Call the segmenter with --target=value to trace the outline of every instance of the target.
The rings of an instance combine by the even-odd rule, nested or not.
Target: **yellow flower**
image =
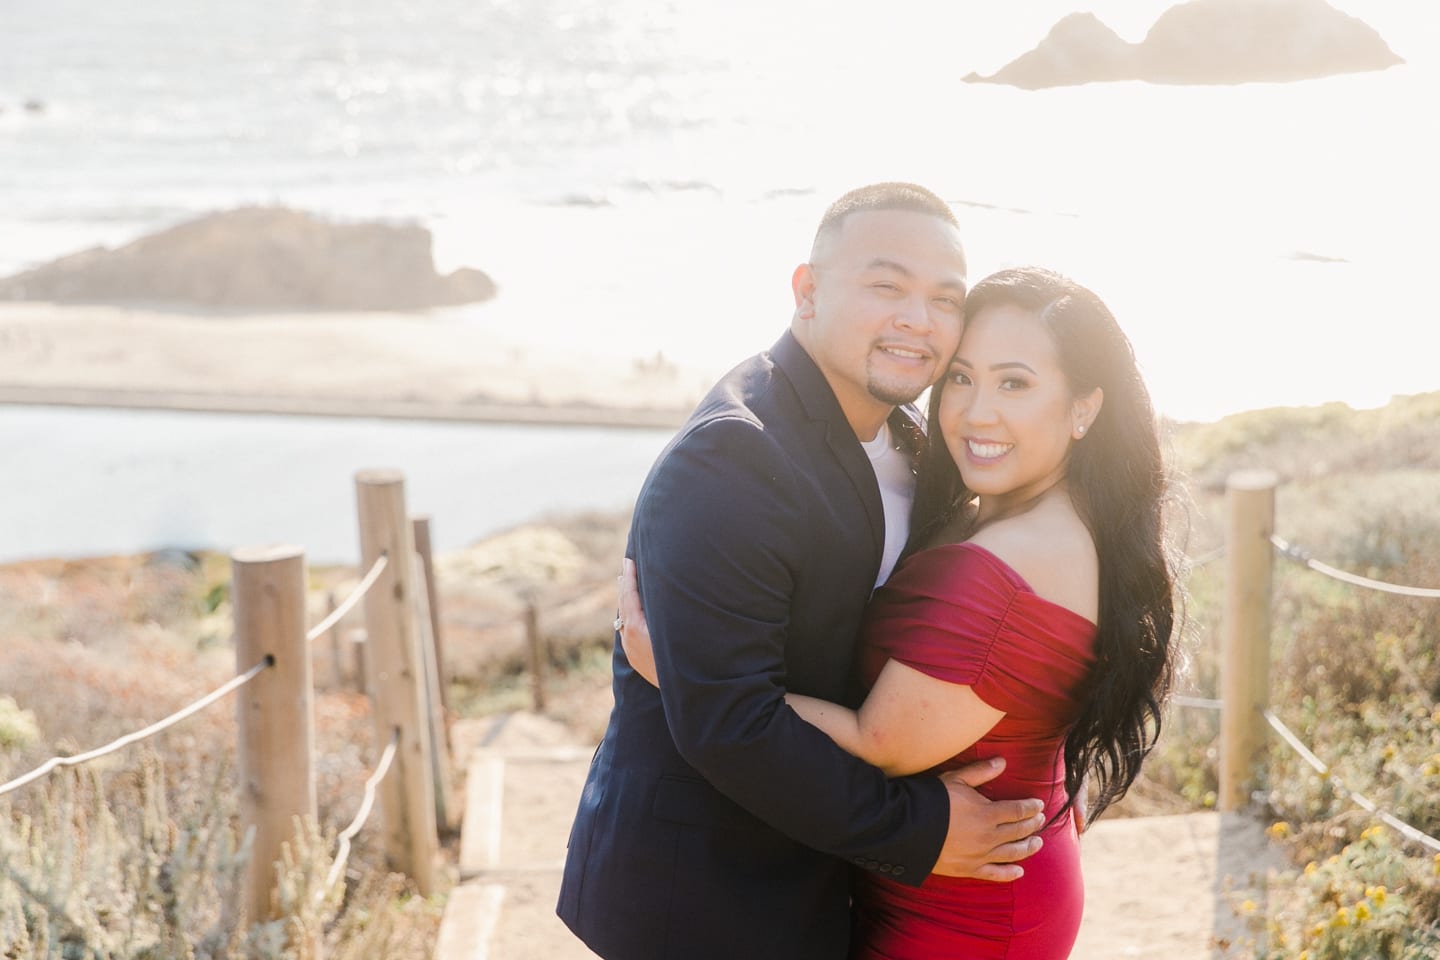
[[[1310,933],[1314,937],[1320,937],[1326,932],[1326,925],[1323,923],[1316,923],[1311,929]]]
[[[1357,922],[1362,922],[1371,917],[1371,912],[1366,901],[1358,901],[1355,907],[1355,918]]]
[[[1251,915],[1258,909],[1257,905],[1253,900],[1247,899],[1240,904],[1240,911],[1246,915]]]
[[[1348,908],[1343,907],[1339,907],[1330,922],[1332,927],[1345,927],[1350,925],[1350,916]]]
[[[1304,874],[1308,877],[1312,876],[1318,871],[1318,865],[1315,861],[1311,861],[1304,867]]]
[[[1288,822],[1280,821],[1273,824],[1267,831],[1272,838],[1278,840],[1283,840],[1289,836],[1291,832],[1291,828]]]
[[[1387,744],[1382,750],[1382,757],[1386,760],[1391,760],[1397,755],[1398,750],[1395,744],[1392,742]]]
[[[1378,825],[1374,825],[1365,829],[1362,833],[1360,839],[1363,840],[1370,840],[1384,833],[1384,828]]]
[[[1297,960],[1309,960],[1310,956],[1310,952],[1308,950],[1304,950],[1298,955]]]
[[[1381,884],[1381,886],[1367,887],[1365,896],[1378,905],[1384,903],[1387,896],[1387,888]]]

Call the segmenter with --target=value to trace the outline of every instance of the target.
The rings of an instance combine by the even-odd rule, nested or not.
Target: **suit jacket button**
[[[863,856],[858,856],[853,859],[853,862],[857,865],[865,868],[867,861]]]
[[[865,863],[866,868],[873,871],[879,868],[879,862],[875,860],[870,860]]]
[[[892,875],[897,877],[903,875],[905,871],[904,865],[894,865],[891,871]]]
[[[889,874],[894,870],[894,866],[892,864],[884,863],[879,866],[880,872]]]

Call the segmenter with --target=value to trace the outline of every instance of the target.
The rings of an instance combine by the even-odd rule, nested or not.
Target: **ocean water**
[[[599,363],[656,352],[716,371],[772,340],[789,320],[788,280],[826,203],[847,188],[875,179],[916,179],[952,200],[963,217],[974,274],[1028,261],[1067,271],[1105,296],[1133,337],[1161,409],[1181,419],[1207,419],[1250,407],[1342,400],[1363,406],[1440,386],[1429,279],[1437,244],[1427,229],[1440,212],[1436,95],[1440,90],[1440,13],[1398,0],[1357,0],[1336,5],[1374,25],[1408,64],[1387,71],[1287,84],[1176,88],[1125,82],[1032,92],[960,82],[971,69],[987,73],[1032,46],[1064,12],[1086,7],[1135,40],[1168,3],[891,2],[880,16],[869,2],[642,0],[143,0],[122,6],[83,0],[7,0],[0,40],[0,275],[93,244],[114,244],[192,216],[242,203],[279,203],[336,216],[418,220],[434,230],[439,266],[475,265],[497,278],[500,297],[464,315],[537,345],[563,339],[594,351]]]
[[[430,515],[433,544],[438,553],[460,548],[489,533],[535,520],[555,511],[628,510],[648,467],[670,436],[668,431],[583,428],[535,428],[492,425],[12,407],[0,406],[0,436],[7,454],[0,490],[0,563],[38,557],[104,556],[165,548],[226,550],[273,543],[300,544],[310,563],[356,563],[360,552],[354,478],[359,470],[397,468],[404,476],[407,513]]]
[[[1433,294],[1439,190],[1440,13],[1406,0],[1336,2],[1375,27],[1408,63],[1385,71],[1294,83],[1209,87],[1113,83],[1033,92],[961,82],[969,71],[990,72],[1033,45],[1065,12],[1087,8],[1134,41],[1169,3],[1135,0],[1090,3],[893,0],[880,8],[863,0],[405,0],[143,0],[121,5],[82,0],[6,0],[0,31],[0,276],[96,244],[113,245],[204,212],[250,203],[282,204],[335,217],[416,220],[432,229],[439,268],[478,266],[498,281],[496,300],[454,309],[468,321],[538,348],[561,341],[608,364],[656,354],[715,373],[773,340],[790,320],[789,278],[826,203],[848,188],[877,179],[915,179],[951,199],[963,222],[973,277],[1020,262],[1062,269],[1101,293],[1130,334],[1160,410],[1176,419],[1207,420],[1249,408],[1341,401],[1369,407],[1396,395],[1440,389],[1440,323]]]

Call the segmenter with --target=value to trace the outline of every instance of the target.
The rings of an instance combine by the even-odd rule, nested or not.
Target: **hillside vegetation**
[[[1270,704],[1282,721],[1329,766],[1332,780],[1321,776],[1277,735],[1270,736],[1265,785],[1253,804],[1297,863],[1295,875],[1273,886],[1267,904],[1240,903],[1255,932],[1254,943],[1238,945],[1236,955],[1266,958],[1420,958],[1440,955],[1434,927],[1440,914],[1440,855],[1386,827],[1350,799],[1351,790],[1434,838],[1440,831],[1440,601],[1369,590],[1323,576],[1277,553],[1273,570]],[[1249,412],[1212,424],[1174,426],[1172,460],[1191,500],[1176,530],[1190,528],[1185,553],[1205,560],[1222,546],[1225,479],[1239,469],[1270,469],[1277,474],[1275,534],[1324,564],[1382,582],[1429,588],[1440,588],[1440,393],[1396,399],[1382,409],[1354,411],[1342,405]],[[1161,744],[1137,792],[1143,796],[1168,792],[1202,808],[1215,803],[1216,714],[1174,706]],[[1218,697],[1219,645],[1224,577],[1223,556],[1196,568],[1187,580],[1187,620],[1182,641],[1189,657],[1183,691],[1202,698]]]
[[[277,925],[247,926],[232,907],[247,851],[237,828],[234,704],[227,701],[138,746],[0,797],[0,957],[301,957],[316,938],[330,957],[424,957],[432,947],[443,901],[418,899],[402,877],[387,874],[374,826],[360,833],[342,890]],[[1387,582],[1440,587],[1440,399],[1439,393],[1398,399],[1381,410],[1354,411],[1340,405],[1252,412],[1211,424],[1171,424],[1165,428],[1177,487],[1172,519],[1176,551],[1201,561],[1186,576],[1182,693],[1217,697],[1225,480],[1236,470],[1262,468],[1278,473],[1276,533],[1332,566]],[[233,676],[227,557],[169,552],[138,556],[0,566],[0,783],[54,755],[78,753],[145,726]],[[1372,592],[1328,579],[1276,554],[1270,702],[1285,723],[1328,764],[1340,782],[1433,837],[1440,831],[1440,601]],[[600,737],[609,708],[609,620],[627,516],[585,515],[543,518],[435,560],[453,710],[466,714],[529,708],[533,694],[524,622],[532,603],[547,644],[547,711],[590,740]],[[1437,947],[1423,932],[1440,918],[1440,858],[1377,822],[1274,736],[1254,809],[1294,858],[1295,874],[1271,884],[1267,901],[1235,904],[1252,928],[1253,941],[1231,944],[1229,956],[1265,958],[1434,957]],[[285,889],[297,904],[329,868],[336,834],[354,814],[377,755],[348,625],[313,649],[320,815],[287,869]],[[1114,816],[1206,809],[1215,803],[1216,713],[1177,705],[1140,782]],[[311,622],[358,579],[353,569],[311,569]]]

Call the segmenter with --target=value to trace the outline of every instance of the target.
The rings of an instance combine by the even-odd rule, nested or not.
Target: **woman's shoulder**
[[[1093,537],[1072,508],[1033,511],[988,525],[975,533],[968,541],[986,550],[1011,568],[1037,596],[1094,621],[1098,615],[1098,562]]]

